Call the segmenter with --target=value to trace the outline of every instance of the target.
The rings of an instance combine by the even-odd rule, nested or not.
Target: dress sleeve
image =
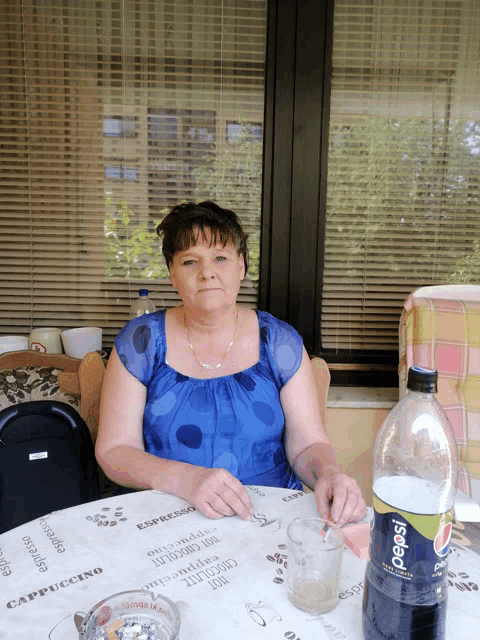
[[[128,322],[120,331],[114,340],[115,348],[122,363],[128,371],[147,387],[158,363],[164,355],[165,347],[165,341],[162,337],[162,326],[164,310],[156,313],[145,314]]]
[[[276,318],[270,314],[263,313],[264,326],[261,330],[261,339],[266,342],[266,349],[271,368],[277,383],[279,390],[291,379],[298,370],[301,364],[303,355],[303,339],[295,329],[287,323]]]

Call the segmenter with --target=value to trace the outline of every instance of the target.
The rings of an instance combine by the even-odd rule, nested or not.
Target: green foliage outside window
[[[407,118],[394,119],[372,116],[352,118],[348,125],[331,126],[328,168],[327,217],[326,251],[333,261],[337,260],[337,273],[347,285],[356,279],[369,280],[376,287],[387,280],[410,287],[446,283],[471,283],[480,281],[480,181],[480,127],[477,123],[458,120]]]
[[[262,141],[252,136],[251,127],[248,122],[241,122],[242,128],[240,133],[234,141],[227,144],[220,154],[214,154],[205,157],[203,162],[193,171],[195,178],[195,201],[211,200],[223,207],[234,211],[240,218],[243,226],[248,234],[249,262],[248,276],[252,281],[257,281],[259,276],[259,257],[262,181]]]
[[[125,200],[113,203],[110,197],[105,196],[105,229],[104,233],[105,251],[105,275],[107,280],[116,279],[138,280],[147,279],[162,279],[170,277],[162,254],[160,240],[154,230],[161,220],[154,220],[155,228],[151,231],[145,223],[139,225],[132,222],[134,215]]]
[[[357,276],[362,278],[365,259],[374,266],[376,274],[391,275],[413,287],[427,284],[480,282],[480,177],[478,168],[480,153],[480,126],[476,123],[460,121],[426,120],[412,118],[398,119],[371,117],[340,127],[332,127],[329,154],[328,214],[326,248],[349,256],[342,269],[346,283]],[[252,138],[249,123],[242,123],[242,130],[236,141],[227,144],[220,153],[205,155],[193,170],[195,184],[192,199],[198,201],[209,199],[237,212],[249,234],[249,278],[258,281],[261,201],[262,141]],[[126,201],[114,202],[107,196],[105,202],[105,266],[107,279],[149,280],[169,278],[155,229],[161,219],[153,220],[154,225],[138,224]],[[169,210],[164,208],[162,218]]]
[[[239,215],[245,228],[249,233],[249,279],[258,281],[259,255],[262,158],[262,142],[257,139],[252,140],[248,125],[243,123],[242,131],[237,140],[228,144],[226,150],[219,154],[206,155],[193,171],[195,186],[192,200],[198,202],[208,199],[234,211]],[[126,200],[113,202],[110,196],[105,197],[105,226],[104,231],[105,253],[105,274],[107,279],[146,280],[168,279],[169,275],[161,250],[161,242],[156,233],[156,227],[168,212],[168,208],[161,211],[162,217],[153,221],[150,226],[146,223],[138,224]]]

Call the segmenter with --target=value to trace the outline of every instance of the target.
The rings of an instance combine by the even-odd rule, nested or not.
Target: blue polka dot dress
[[[256,364],[239,373],[208,379],[193,378],[177,373],[166,361],[165,309],[133,319],[122,328],[115,340],[115,347],[122,363],[147,389],[147,394],[143,425],[145,450],[160,457],[212,468],[224,468],[245,484],[301,489],[302,484],[289,465],[283,446],[284,416],[279,395],[282,388],[300,367],[303,350],[303,340],[291,326],[268,313],[257,311],[260,334],[260,358]]]

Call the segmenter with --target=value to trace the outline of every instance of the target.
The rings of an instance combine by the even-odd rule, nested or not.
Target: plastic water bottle
[[[155,306],[148,296],[148,289],[139,289],[139,296],[133,303],[130,308],[130,313],[131,319],[141,315],[155,312]]]
[[[447,561],[451,534],[458,465],[458,457],[455,436],[446,415],[434,396],[437,390],[437,371],[413,366],[408,373],[407,394],[394,408],[383,424],[375,444],[373,475],[373,494],[374,520],[372,524],[369,561],[366,569],[363,605],[363,632],[365,640],[439,640],[445,637],[447,594]]]

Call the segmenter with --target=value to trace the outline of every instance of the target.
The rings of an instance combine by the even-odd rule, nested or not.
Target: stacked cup
[[[57,354],[63,353],[61,334],[61,329],[53,327],[40,327],[32,330],[28,338],[28,345],[29,349],[42,353]]]

